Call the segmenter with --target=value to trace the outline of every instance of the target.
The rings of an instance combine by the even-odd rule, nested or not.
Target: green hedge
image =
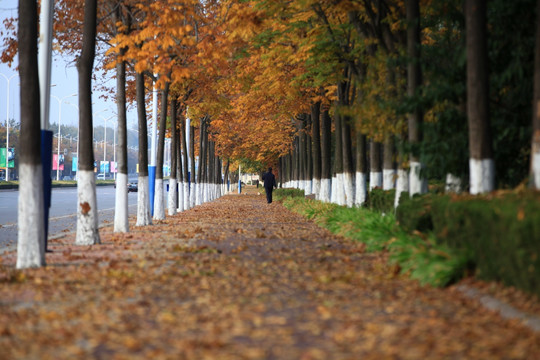
[[[395,190],[384,190],[376,188],[376,189],[371,190],[368,194],[365,206],[371,210],[381,213],[394,213],[394,208]]]
[[[500,281],[507,285],[514,286],[540,296],[540,194],[536,192],[522,192],[520,193],[508,193],[486,196],[470,196],[428,195],[407,200],[400,204],[396,213],[400,225],[409,231],[416,230],[424,232],[433,230],[438,243],[466,252],[479,278],[490,280]]]
[[[295,189],[291,188],[279,188],[281,189],[276,189],[273,193],[273,195],[278,201],[284,198],[289,197],[304,197],[304,190]]]

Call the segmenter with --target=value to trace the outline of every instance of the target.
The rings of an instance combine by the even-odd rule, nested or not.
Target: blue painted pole
[[[149,181],[149,188],[150,206],[151,214],[153,217],[154,211],[154,204],[155,184],[156,170],[156,166],[150,166],[148,167]]]
[[[48,130],[41,130],[41,159],[42,165],[43,185],[44,207],[44,215],[45,251],[47,251],[48,237],[49,211],[51,204],[51,187],[52,183],[51,179],[52,157],[52,148],[53,132]]]

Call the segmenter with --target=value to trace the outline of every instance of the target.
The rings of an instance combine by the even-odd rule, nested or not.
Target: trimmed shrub
[[[371,210],[381,213],[394,213],[394,208],[395,190],[384,190],[376,188],[369,192],[365,206]]]
[[[412,199],[407,196],[401,196],[399,205],[396,211],[396,218],[400,226],[406,231],[411,232],[415,230],[422,232],[428,232],[433,230],[432,210],[432,202],[435,196],[437,195],[427,194],[423,196],[414,196]]]
[[[540,194],[536,192],[522,192],[518,193],[501,192],[485,196],[455,195],[427,195],[406,200],[401,203],[396,212],[399,223],[406,231],[434,232],[437,245],[443,245],[463,253],[468,260],[467,266],[475,269],[477,277],[487,280],[500,281],[506,285],[518,287],[523,290],[540,296]]]
[[[282,188],[274,190],[273,195],[276,199],[276,200],[280,200],[289,197],[304,197],[304,190],[295,189],[291,188]]]
[[[526,291],[540,295],[540,196],[536,193],[529,192],[520,194],[505,194],[499,197],[468,197],[438,202],[433,206],[433,216],[435,232],[439,241],[458,249],[463,249],[471,253],[479,278],[500,281],[507,285],[515,286]]]

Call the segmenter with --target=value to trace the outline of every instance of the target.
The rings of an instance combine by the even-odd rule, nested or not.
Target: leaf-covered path
[[[540,359],[540,336],[517,322],[505,320],[453,289],[424,288],[394,272],[386,263],[384,254],[365,254],[361,245],[336,237],[276,203],[268,205],[262,195],[229,195],[145,228],[134,228],[130,234],[112,234],[110,227],[102,230],[102,245],[90,247],[73,246],[73,234],[52,242],[47,268],[22,271],[13,270],[14,254],[4,255],[0,272],[0,359],[59,359],[90,358],[103,359],[163,358],[178,359],[429,359],[447,358],[496,359]]]

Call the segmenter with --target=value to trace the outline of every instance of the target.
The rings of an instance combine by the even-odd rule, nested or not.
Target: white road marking
[[[68,215],[60,216],[52,218],[49,218],[49,221],[57,220],[61,219],[68,218],[76,216],[76,214],[70,214]],[[17,223],[10,223],[6,224],[0,225],[0,229],[3,228],[8,228],[17,226]],[[102,209],[98,210],[98,214],[100,212],[106,211],[115,210],[115,208],[110,208],[106,209]],[[128,207],[138,206],[136,205],[138,204],[130,204],[132,205],[128,205]]]

